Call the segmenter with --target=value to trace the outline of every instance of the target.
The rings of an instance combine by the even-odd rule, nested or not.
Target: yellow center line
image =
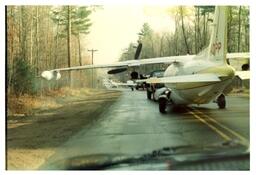
[[[235,136],[240,139],[242,143],[247,144],[245,145],[249,146],[249,141],[244,137],[238,133],[224,125],[212,118],[206,114],[196,109],[192,109],[195,111],[199,113],[208,119],[215,123],[221,127]]]
[[[209,123],[205,120],[196,114],[192,111],[189,111],[189,113],[190,113],[196,118],[200,121],[205,124],[214,131],[222,137],[225,141],[228,141],[233,140],[231,138],[217,128]]]

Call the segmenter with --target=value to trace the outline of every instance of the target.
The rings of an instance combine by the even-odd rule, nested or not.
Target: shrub
[[[18,95],[18,96],[26,93],[28,94],[32,94],[36,93],[35,84],[36,72],[34,68],[24,59],[16,59],[17,61],[15,62],[13,78],[11,84],[16,95]]]

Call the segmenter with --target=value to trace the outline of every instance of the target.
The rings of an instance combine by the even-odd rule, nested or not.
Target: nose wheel
[[[147,99],[149,99],[150,101],[151,97],[151,93],[147,88]]]
[[[167,100],[164,98],[159,98],[159,109],[160,113],[166,113]]]
[[[226,108],[226,102],[224,94],[222,94],[217,98],[217,102],[219,109],[223,109]]]

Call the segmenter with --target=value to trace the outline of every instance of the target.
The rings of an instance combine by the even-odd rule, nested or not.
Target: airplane
[[[228,8],[224,6],[215,6],[215,12],[209,46],[197,55],[192,55],[176,56],[142,59],[138,59],[138,57],[141,47],[136,51],[135,60],[131,60],[102,65],[89,65],[73,67],[55,69],[42,72],[41,76],[48,80],[60,78],[60,71],[66,71],[99,68],[115,68],[107,72],[113,74],[125,71],[129,68],[138,67],[142,65],[165,63],[163,64],[169,64],[164,73],[164,77],[160,78],[150,78],[142,81],[153,84],[158,83],[164,83],[166,90],[158,97],[159,107],[159,111],[162,113],[166,113],[166,109],[168,104],[175,106],[181,105],[198,104],[205,104],[215,100],[221,110],[226,107],[225,95],[231,91],[229,87],[233,78],[237,75],[241,75],[240,79],[249,79],[250,71],[235,71],[235,69],[227,63],[227,59],[249,58],[249,53],[231,53],[227,54],[227,13]],[[139,79],[139,75],[138,72],[134,71],[130,74],[132,79]]]
[[[119,87],[115,84],[114,84],[112,80],[108,79],[103,79],[103,85],[108,89],[112,88],[116,88]]]
[[[131,80],[129,80],[125,83],[121,82],[116,82],[110,79],[103,79],[103,85],[107,88],[109,89],[110,88],[126,87],[129,87],[133,90],[134,87],[137,86],[137,83],[135,83]]]

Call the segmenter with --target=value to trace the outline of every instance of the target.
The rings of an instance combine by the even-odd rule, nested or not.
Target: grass
[[[20,116],[33,115],[33,114],[36,110],[45,109],[53,109],[58,108],[62,106],[56,99],[57,98],[75,97],[82,96],[89,96],[96,93],[100,93],[102,91],[100,90],[90,89],[86,88],[78,89],[73,89],[65,87],[57,90],[53,90],[47,91],[42,95],[38,95],[36,96],[25,94],[21,96],[17,97],[14,95],[8,95],[7,100],[7,115],[10,116]]]
[[[234,96],[248,97],[249,99],[250,95],[250,89],[246,89],[245,88],[241,89],[233,89],[230,93],[229,95]]]

